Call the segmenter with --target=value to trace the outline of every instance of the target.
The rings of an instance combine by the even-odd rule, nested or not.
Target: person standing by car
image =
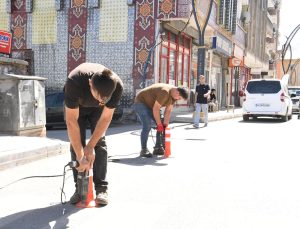
[[[206,127],[208,123],[208,98],[210,94],[210,87],[205,82],[205,76],[201,75],[200,76],[200,85],[199,83],[196,87],[195,95],[196,99],[196,108],[194,118],[194,125],[192,125],[196,128],[199,128],[199,124],[200,114],[201,111],[204,112],[204,127]]]
[[[188,96],[188,93],[186,89],[181,87],[176,87],[168,84],[158,83],[145,88],[138,93],[135,100],[134,108],[142,124],[141,141],[141,147],[140,156],[145,157],[152,157],[152,155],[149,151],[147,147],[148,136],[151,129],[151,120],[155,121],[157,128],[156,143],[153,151],[153,155],[164,155],[164,150],[161,139],[161,134],[168,125],[170,120],[171,113],[173,108],[173,105],[177,100],[182,99],[187,100]],[[165,119],[161,120],[160,113],[160,109],[165,106],[164,118]]]
[[[73,168],[74,181],[76,185],[76,190],[70,200],[71,205],[80,202],[80,196],[77,189],[77,179],[78,171],[84,171],[93,168],[93,178],[96,194],[95,202],[100,205],[104,205],[108,204],[107,191],[108,182],[106,181],[107,165],[107,149],[105,139],[105,133],[111,121],[115,109],[121,97],[123,90],[123,84],[119,76],[101,64],[89,63],[83,63],[74,69],[69,75],[65,84],[64,90],[65,94],[65,106],[67,130],[71,145],[71,157],[73,161],[77,161],[80,166],[76,169]],[[92,135],[86,145],[86,134],[87,122],[89,122]]]

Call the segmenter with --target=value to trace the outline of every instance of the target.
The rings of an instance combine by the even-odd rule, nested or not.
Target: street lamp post
[[[292,85],[296,85],[294,84],[298,81],[297,78],[297,74],[296,69],[298,65],[300,62],[300,58],[298,58],[293,64],[291,68],[290,69],[290,81]],[[293,76],[295,73],[295,77],[293,81]]]
[[[209,7],[204,18],[204,23],[201,27],[200,24],[200,22],[198,18],[197,10],[194,2],[198,0],[192,0],[192,4],[193,12],[194,17],[198,31],[199,40],[198,41],[198,52],[197,59],[198,57],[197,64],[197,82],[199,81],[199,77],[200,75],[204,75],[205,65],[205,52],[206,48],[204,43],[205,31],[211,12],[212,8],[213,0],[210,0],[209,5]]]
[[[287,40],[283,46],[282,47],[282,54],[281,52],[282,60],[282,68],[285,75],[288,71],[289,71],[291,63],[292,55],[291,55],[287,69],[285,68],[284,63],[285,56],[288,48],[290,48],[291,51],[291,49],[290,44],[295,35],[298,31],[300,28],[300,23],[291,33],[287,39]]]

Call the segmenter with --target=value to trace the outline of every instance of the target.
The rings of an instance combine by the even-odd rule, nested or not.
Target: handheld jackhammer
[[[81,202],[85,204],[87,200],[88,189],[89,181],[89,171],[84,171],[82,172],[78,172],[77,179],[77,189],[81,199]],[[65,167],[65,168],[68,166],[71,168],[77,168],[79,165],[80,164],[76,161],[70,161]],[[62,200],[62,194],[64,194],[63,188],[64,190],[65,175],[63,178],[63,183],[61,197],[61,203],[64,204],[67,202],[63,201]],[[65,174],[65,169],[64,170],[64,176]]]

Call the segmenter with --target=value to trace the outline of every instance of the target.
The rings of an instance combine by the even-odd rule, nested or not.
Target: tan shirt
[[[163,107],[167,106],[172,105],[176,102],[175,101],[171,96],[170,90],[175,87],[172,85],[160,83],[157,83],[145,88],[139,92],[135,99],[135,103],[139,102],[144,104],[150,108],[152,109],[154,105],[155,101],[156,101]]]

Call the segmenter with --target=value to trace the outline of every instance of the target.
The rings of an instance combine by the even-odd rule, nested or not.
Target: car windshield
[[[277,93],[281,90],[281,86],[279,81],[269,81],[263,80],[261,81],[250,81],[248,82],[246,90],[251,94],[272,94]]]
[[[46,96],[46,107],[63,107],[64,99],[64,94],[62,93],[53,93],[55,94],[50,94]]]

